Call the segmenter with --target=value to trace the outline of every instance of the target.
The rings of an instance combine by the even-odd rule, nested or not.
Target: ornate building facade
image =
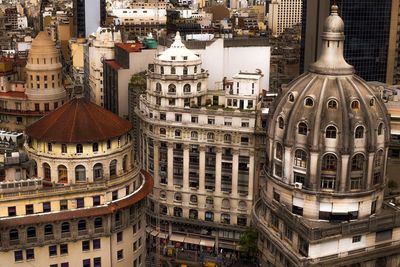
[[[62,105],[66,99],[67,95],[62,83],[60,55],[53,42],[45,32],[40,32],[37,37],[33,40],[31,49],[30,49],[26,66],[26,82],[15,82],[14,78],[16,74],[11,67],[4,66],[0,73],[0,119],[2,128],[9,130],[23,131],[28,126],[46,114]]]
[[[231,81],[225,80],[214,89],[208,89],[207,84],[208,72],[201,68],[201,58],[185,47],[178,32],[171,47],[155,57],[154,66],[148,74],[146,95],[141,96],[139,107],[136,112],[140,120],[139,142],[141,149],[140,159],[144,169],[155,176],[155,187],[149,199],[149,221],[156,236],[177,247],[181,244],[196,251],[202,249],[227,249],[236,250],[239,237],[250,223],[249,218],[259,174],[258,168],[261,157],[257,151],[262,151],[261,138],[256,137],[258,104],[262,74],[258,72],[250,73],[240,73]]]
[[[386,167],[390,128],[387,111],[378,93],[359,77],[354,74],[354,68],[346,62],[343,56],[344,40],[344,24],[338,13],[338,7],[334,5],[330,16],[326,19],[322,36],[322,53],[318,60],[309,67],[309,71],[291,82],[277,101],[270,118],[267,151],[269,161],[266,166],[267,181],[259,199],[253,209],[253,221],[259,232],[258,248],[262,266],[400,266],[399,246],[400,232],[399,210],[394,203],[384,202],[384,190],[386,183]]]
[[[53,267],[84,266],[142,266],[145,262],[146,253],[145,246],[145,197],[152,190],[153,179],[132,160],[133,150],[131,135],[132,125],[128,122],[94,104],[81,98],[72,100],[27,128],[27,142],[25,146],[30,161],[23,166],[16,165],[17,172],[26,174],[18,177],[11,175],[5,177],[6,181],[1,183],[1,191],[0,226],[1,232],[0,255],[5,266],[49,266]]]

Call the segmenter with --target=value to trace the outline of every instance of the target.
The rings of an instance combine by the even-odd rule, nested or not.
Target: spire
[[[350,74],[354,74],[354,68],[345,61],[343,53],[345,36],[344,33],[344,23],[338,13],[338,7],[335,3],[331,8],[331,13],[329,17],[325,20],[323,27],[323,32],[321,36],[322,40],[322,47],[320,56],[316,62],[310,65],[309,70],[311,72],[322,74],[343,75]]]

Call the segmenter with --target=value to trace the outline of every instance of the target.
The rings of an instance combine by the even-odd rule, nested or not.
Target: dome
[[[201,58],[188,49],[186,47],[182,42],[181,37],[179,32],[177,32],[174,41],[171,46],[171,47],[166,50],[159,55],[158,58],[159,60],[164,61],[174,62],[179,61],[197,61]]]
[[[50,142],[67,143],[90,143],[90,142],[106,140],[123,135],[130,131],[133,127],[129,121],[123,119],[109,111],[83,98],[74,98],[56,110],[45,116],[27,128],[25,133],[30,137],[39,140]]]
[[[47,49],[49,49],[56,50],[55,45],[56,44],[52,41],[47,33],[43,31],[42,31],[38,33],[38,34],[32,42],[31,51],[38,52],[48,52]]]
[[[300,180],[303,187],[314,192],[321,192],[346,194],[356,192],[367,195],[373,192],[381,191],[385,183],[385,162],[383,157],[387,152],[387,145],[390,135],[389,123],[386,108],[379,95],[361,78],[354,74],[354,68],[346,62],[343,56],[344,36],[340,18],[337,14],[337,7],[333,6],[332,13],[325,22],[325,30],[331,30],[322,34],[322,50],[319,59],[311,65],[309,71],[296,79],[287,86],[276,101],[274,110],[271,114],[268,133],[269,177],[288,185],[293,185]],[[357,184],[352,182],[357,178]]]
[[[333,5],[331,9],[331,13],[329,17],[325,20],[323,28],[323,32],[330,33],[339,33],[343,34],[344,30],[344,23],[342,19],[338,14],[338,7],[337,5]]]

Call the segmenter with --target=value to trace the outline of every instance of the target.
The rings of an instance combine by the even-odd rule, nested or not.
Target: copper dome
[[[42,141],[64,143],[87,143],[105,140],[125,134],[131,130],[133,126],[130,122],[95,104],[82,98],[75,98],[33,124],[26,129],[26,134],[30,137]]]

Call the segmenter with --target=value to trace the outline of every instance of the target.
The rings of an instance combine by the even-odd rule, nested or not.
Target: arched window
[[[43,163],[43,166],[44,180],[49,181],[51,181],[51,169],[49,164],[45,163]]]
[[[109,165],[109,171],[110,177],[116,176],[117,174],[117,160],[115,159],[111,161]]]
[[[61,233],[69,233],[70,231],[70,223],[68,222],[63,222],[61,225]]]
[[[46,226],[45,224],[44,230],[44,234],[45,236],[52,235],[53,235],[53,226],[51,224],[47,224]]]
[[[222,200],[222,206],[221,204],[222,208],[226,209],[230,209],[230,203],[229,199],[226,199],[226,198]]]
[[[351,171],[362,171],[364,170],[364,166],[365,158],[363,154],[355,154],[357,155],[353,156],[351,164]]]
[[[303,122],[300,122],[298,125],[298,134],[303,135],[307,135],[308,129],[307,124]]]
[[[338,105],[337,106],[337,101],[335,100],[329,100],[327,106],[328,104],[328,109],[336,110]]]
[[[159,93],[162,91],[162,85],[161,84],[157,82],[156,85],[156,92]]]
[[[198,83],[197,84],[197,91],[201,91],[202,84],[200,82]]]
[[[68,181],[68,173],[67,168],[63,165],[59,165],[58,168],[58,182],[61,183],[67,183]]]
[[[230,144],[232,141],[232,136],[229,134],[225,134],[224,137],[224,143],[226,143]]]
[[[84,166],[83,165],[79,165],[75,167],[75,178],[76,182],[85,182],[86,180],[86,170]]]
[[[197,71],[197,66],[195,66],[194,68],[194,72],[196,75]]]
[[[337,135],[337,130],[335,126],[328,126],[326,129],[325,137],[327,138],[336,139]]]
[[[182,217],[182,208],[176,207],[174,207],[174,216],[177,217]]]
[[[239,201],[238,205],[239,209],[244,210],[248,209],[247,208],[247,205],[245,201],[241,200],[242,201]]]
[[[78,223],[78,231],[81,231],[86,230],[86,220],[79,220]]]
[[[283,158],[283,147],[280,143],[276,143],[276,149],[275,156],[276,154],[276,159],[282,160]]]
[[[358,126],[357,128],[356,126],[355,133],[355,138],[358,139],[362,139],[364,136],[364,127],[362,126]]]
[[[207,132],[207,141],[214,141],[215,137],[214,133],[209,132],[208,134]]]
[[[171,67],[171,74],[176,74],[176,70],[175,67]]]
[[[284,129],[284,119],[281,117],[279,117],[278,120],[278,126],[280,129]]]
[[[161,192],[160,190],[160,199],[166,199],[167,197],[167,193],[166,192],[162,190]]]
[[[383,164],[383,152],[384,151],[380,150],[375,154],[374,164],[375,168],[380,168]]]
[[[95,228],[99,228],[103,227],[103,219],[101,217],[97,217],[96,219],[95,217],[94,224],[94,228],[97,229]]]
[[[191,91],[191,86],[189,84],[185,84],[183,88],[184,93],[190,93]]]
[[[214,213],[210,211],[206,211],[205,214],[205,221],[214,221]]]
[[[193,203],[197,203],[197,196],[195,195],[191,195],[190,198],[190,202]]]
[[[211,197],[207,197],[206,200],[206,204],[209,205],[213,205],[214,201],[215,200]]]
[[[185,66],[183,69],[183,75],[188,75],[188,68]]]
[[[191,140],[198,140],[198,135],[197,131],[192,131],[191,134]]]
[[[230,224],[230,214],[223,213],[222,215],[221,213],[221,223],[226,224]]]
[[[176,200],[174,201],[180,201],[178,202],[182,201],[182,197],[181,193],[175,193],[174,199]]]
[[[383,123],[380,123],[378,127],[378,135],[382,135],[383,133]]]
[[[162,65],[160,68],[160,74],[164,74],[164,67]]]
[[[27,235],[27,238],[35,238],[36,236],[36,228],[34,227],[28,227],[26,231]]]
[[[168,89],[168,93],[172,93],[172,94],[176,93],[176,86],[173,84],[169,84]]]
[[[103,178],[103,165],[100,163],[96,163],[93,167],[93,176],[94,180],[99,180]]]
[[[167,206],[163,205],[160,205],[160,213],[163,215],[167,215],[168,214],[168,210]]]
[[[190,209],[189,212],[189,218],[192,219],[198,219],[198,211],[194,209]]]
[[[77,154],[82,153],[83,153],[83,148],[82,144],[77,144],[76,147],[76,153],[79,153]]]
[[[19,239],[19,234],[17,229],[11,229],[9,232],[9,237],[10,241],[14,241]]]
[[[96,142],[97,143],[93,143],[92,146],[92,151],[94,152],[98,152],[98,143]]]
[[[371,98],[369,104],[371,105],[369,106],[374,106],[375,101],[374,98]]]
[[[295,99],[293,94],[291,92],[288,97],[289,102],[294,102],[294,98]]]
[[[323,157],[321,169],[323,171],[336,171],[337,169],[337,159],[335,155],[333,154],[327,154]]]
[[[304,150],[300,149],[298,149],[295,151],[294,164],[295,166],[303,168],[307,168],[307,154]]]
[[[305,106],[312,107],[314,105],[314,101],[311,97],[307,97],[304,102]]]
[[[358,110],[360,108],[360,104],[359,101],[355,100],[351,102],[351,108],[354,110]]]
[[[128,167],[128,157],[126,154],[123,158],[122,167],[124,173],[127,171]]]
[[[164,128],[160,128],[159,133],[160,131],[160,135],[166,135],[166,129]]]

